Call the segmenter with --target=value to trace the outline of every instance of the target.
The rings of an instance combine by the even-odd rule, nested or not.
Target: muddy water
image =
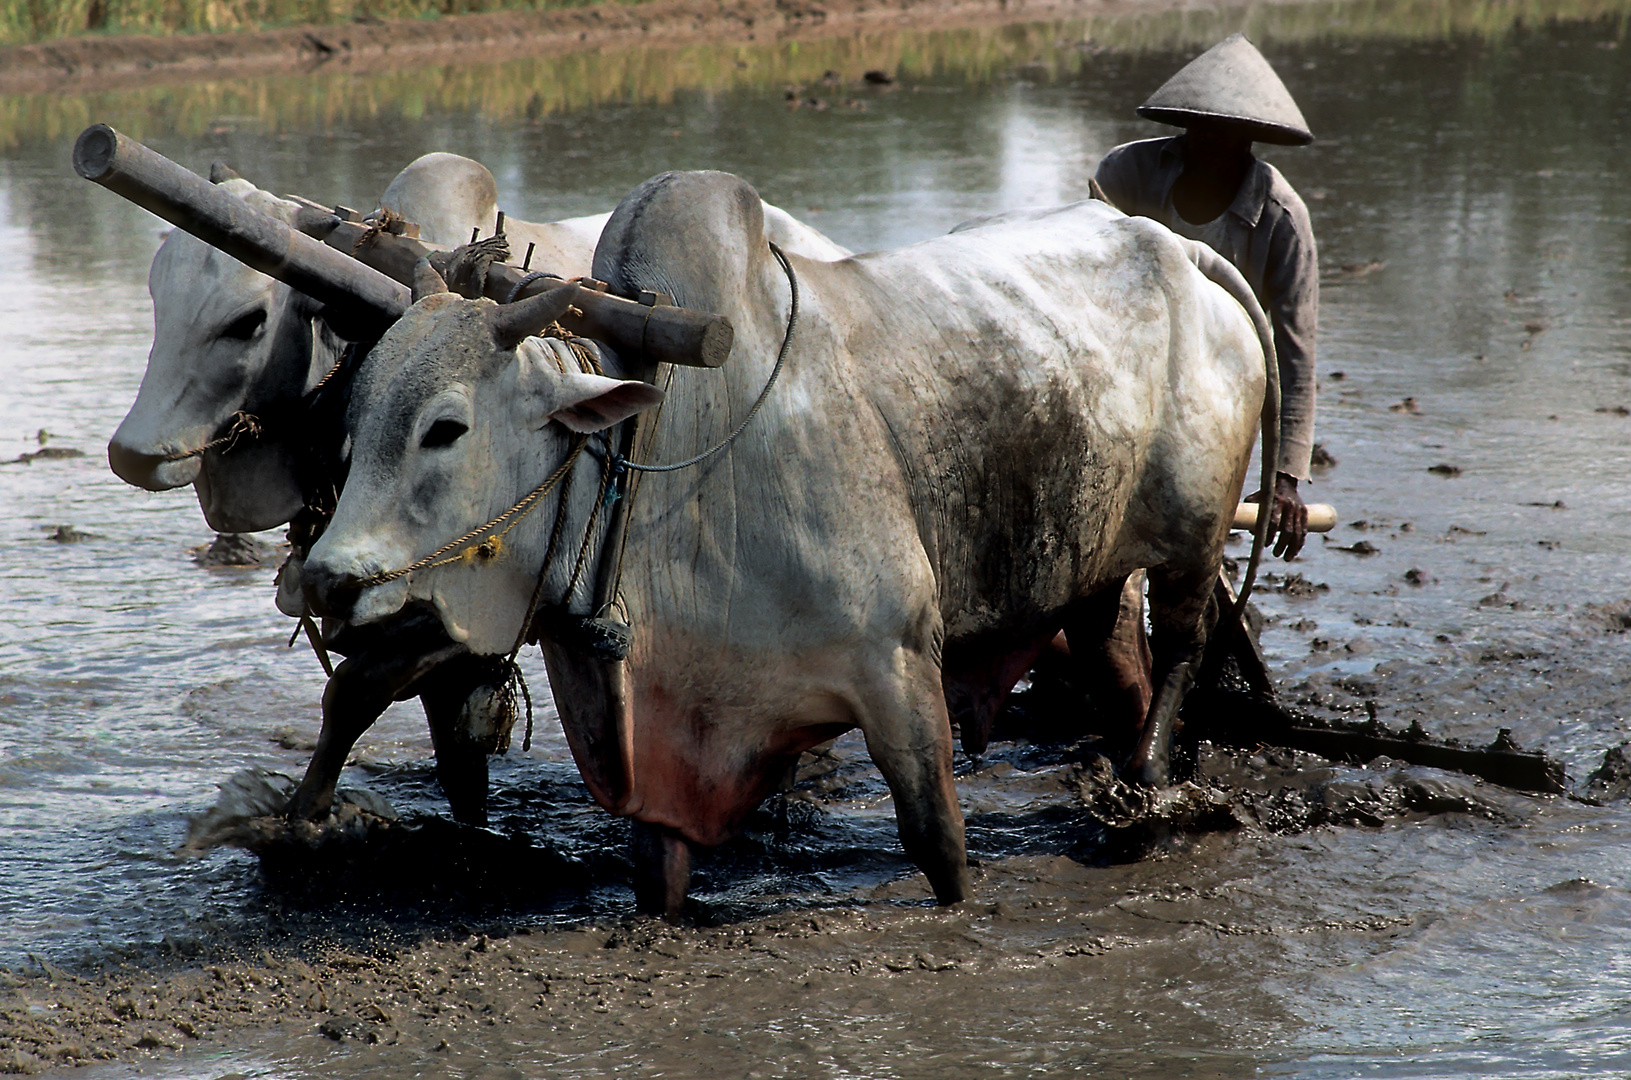
[[[99,1067],[112,1076],[527,1075],[1062,1075],[1095,1069],[1150,1076],[1596,1076],[1631,1072],[1630,819],[1622,806],[1531,799],[1430,776],[1449,796],[1282,834],[1254,827],[1169,845],[1157,859],[1103,867],[1102,833],[1075,796],[1072,750],[1020,741],[961,767],[981,896],[963,912],[936,914],[894,842],[888,797],[852,739],[801,797],[771,808],[698,874],[700,930],[614,929],[629,912],[623,829],[588,803],[545,702],[534,749],[496,764],[496,834],[462,840],[485,864],[410,852],[444,875],[427,891],[408,888],[422,864],[370,867],[371,881],[265,879],[252,857],[224,849],[187,861],[172,854],[226,777],[245,766],[296,773],[315,730],[321,674],[269,605],[270,569],[201,570],[187,551],[210,538],[188,493],[137,493],[110,476],[101,449],[136,390],[151,329],[143,282],[160,225],[67,173],[75,103],[19,102],[5,113],[58,118],[17,132],[0,165],[0,456],[83,451],[0,466],[0,596],[0,962],[37,973],[37,960],[86,972],[124,961],[184,981],[197,961],[294,954],[340,973],[321,999],[285,973],[184,1039],[158,1002],[81,1041],[145,1063]],[[1293,12],[1252,22],[1322,140],[1273,159],[1308,199],[1320,239],[1324,280],[1320,439],[1337,461],[1310,489],[1346,522],[1289,568],[1323,590],[1264,593],[1265,643],[1288,696],[1337,716],[1374,702],[1384,719],[1482,743],[1501,728],[1565,761],[1576,786],[1627,732],[1624,624],[1631,503],[1618,472],[1631,436],[1630,66],[1620,20],[1479,25],[1480,33],[1365,34],[1363,24],[1310,32]],[[417,153],[454,149],[494,168],[509,212],[535,220],[602,209],[662,168],[723,168],[856,249],[908,244],[982,212],[1077,199],[1105,149],[1159,131],[1130,117],[1132,106],[1192,52],[1181,20],[1136,50],[1078,25],[891,44],[906,79],[886,92],[796,69],[788,51],[722,52],[701,77],[657,94],[603,92],[531,109],[453,93],[454,70],[418,99],[402,80],[349,86],[346,107],[210,113],[180,89],[168,122],[161,91],[130,95],[131,120],[154,147],[198,169],[221,157],[267,187],[362,205]],[[421,820],[440,811],[422,719],[403,705],[365,738],[350,779]],[[1326,771],[1291,763],[1340,802],[1391,782],[1386,769]],[[369,1016],[391,1014],[380,1042],[316,1035],[323,1018]],[[21,991],[35,1020],[68,1008],[36,981]],[[792,110],[778,81],[732,74],[757,67],[804,80]],[[514,986],[514,971],[553,979],[554,998]],[[101,99],[94,118],[122,124],[119,99]],[[352,951],[380,966],[322,961]]]

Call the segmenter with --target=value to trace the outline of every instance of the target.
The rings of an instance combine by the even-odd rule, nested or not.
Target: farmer
[[[1315,404],[1314,370],[1318,291],[1315,239],[1304,202],[1276,169],[1251,154],[1253,141],[1302,146],[1314,140],[1297,105],[1266,60],[1242,33],[1235,33],[1182,68],[1136,111],[1144,118],[1185,128],[1183,135],[1124,144],[1108,152],[1099,165],[1094,179],[1110,202],[1127,213],[1157,220],[1181,235],[1207,244],[1238,267],[1271,320],[1281,386],[1281,433],[1269,528],[1276,556],[1295,557],[1307,536],[1307,512],[1297,486],[1309,476]]]

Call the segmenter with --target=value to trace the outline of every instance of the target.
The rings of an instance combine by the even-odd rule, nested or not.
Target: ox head
[[[278,443],[241,439],[227,451],[195,452],[227,432],[237,412],[264,413],[281,401],[300,397],[314,364],[316,303],[186,233],[175,231],[167,236],[152,264],[148,282],[155,309],[155,339],[137,398],[109,444],[109,465],[125,482],[154,491],[194,483],[207,520],[217,531],[250,531],[279,525],[301,507],[301,494],[289,452]],[[235,177],[219,185],[259,210],[292,222],[298,206],[274,197]]]
[[[200,447],[227,434],[239,410],[264,418],[285,415],[337,359],[341,345],[316,318],[318,304],[185,233],[176,230],[167,237],[151,265],[149,285],[155,308],[155,338],[138,397],[108,446],[112,470],[129,484],[157,492],[193,483],[207,521],[218,531],[250,531],[273,527],[291,519],[303,503],[294,455],[275,427],[257,439],[243,438],[224,449],[195,454]],[[453,154],[427,154],[413,162],[393,179],[379,205],[421,225],[421,236],[432,243],[462,244],[476,225],[491,227],[496,213],[496,187],[489,171],[479,163]],[[298,204],[272,196],[220,166],[210,174],[220,187],[261,210],[294,225]]]
[[[425,296],[379,341],[358,373],[351,423],[352,467],[334,517],[302,571],[307,600],[317,612],[362,623],[390,616],[412,600],[436,607],[450,636],[480,654],[508,652],[523,621],[556,515],[564,515],[563,535],[581,538],[599,491],[600,461],[586,453],[577,458],[570,499],[563,502],[558,488],[492,546],[468,549],[464,557],[388,581],[377,581],[387,571],[408,567],[511,507],[565,461],[577,435],[601,430],[661,401],[662,392],[645,383],[584,374],[550,347],[561,343],[532,339],[565,311],[577,289],[573,284],[510,306],[440,292]],[[546,599],[560,600],[566,581],[545,581]],[[417,297],[432,276],[422,264]]]

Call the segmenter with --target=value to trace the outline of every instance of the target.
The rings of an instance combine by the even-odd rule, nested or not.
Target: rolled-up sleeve
[[[1306,207],[1294,197],[1281,203],[1282,214],[1275,214],[1262,293],[1265,311],[1272,323],[1281,389],[1279,471],[1304,480],[1309,478],[1314,430],[1316,395],[1315,360],[1319,291],[1316,243]]]

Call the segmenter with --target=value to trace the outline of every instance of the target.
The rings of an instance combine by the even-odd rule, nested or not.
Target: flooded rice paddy
[[[247,853],[174,854],[223,781],[245,767],[297,775],[316,730],[322,673],[271,606],[271,569],[201,569],[188,550],[212,539],[189,492],[140,493],[111,476],[102,450],[138,385],[152,328],[144,278],[162,225],[70,173],[67,148],[84,122],[106,120],[196,170],[222,158],[266,188],[364,206],[418,153],[450,149],[488,163],[510,214],[540,220],[606,209],[642,178],[668,168],[721,168],[746,176],[771,200],[857,250],[910,244],[980,213],[1081,199],[1096,159],[1119,142],[1161,133],[1131,109],[1201,45],[1245,24],[1284,76],[1320,141],[1268,154],[1307,198],[1322,249],[1319,440],[1333,458],[1308,495],[1337,505],[1345,523],[1264,589],[1265,645],[1286,697],[1335,717],[1372,702],[1385,722],[1485,744],[1501,729],[1563,761],[1578,794],[1608,750],[1630,740],[1631,496],[1623,475],[1631,433],[1631,44],[1613,7],[1520,18],[1494,5],[1437,29],[1406,7],[1327,5],[790,45],[605,55],[353,80],[341,73],[231,87],[149,87],[100,98],[0,102],[0,459],[0,545],[0,962],[16,974],[6,1025],[118,1000],[100,1032],[9,1064],[60,1069],[112,1046],[127,1063],[91,1066],[93,1076],[996,1076],[1577,1077],[1631,1074],[1631,816],[1622,802],[1532,798],[1421,770],[1349,769],[1282,755],[1212,765],[1245,789],[1277,775],[1327,808],[1286,832],[1256,824],[1170,843],[1150,859],[1108,865],[1071,748],[1021,738],[960,766],[979,896],[956,913],[937,912],[896,844],[888,795],[854,739],[808,769],[802,794],[762,810],[746,837],[703,862],[695,885],[701,929],[630,922],[624,826],[588,802],[546,700],[532,751],[496,761],[494,832],[305,882],[267,876]],[[366,736],[347,778],[419,821],[444,811],[418,706],[404,705]],[[858,81],[879,65],[902,76],[888,89]],[[523,657],[541,698],[542,663]]]

